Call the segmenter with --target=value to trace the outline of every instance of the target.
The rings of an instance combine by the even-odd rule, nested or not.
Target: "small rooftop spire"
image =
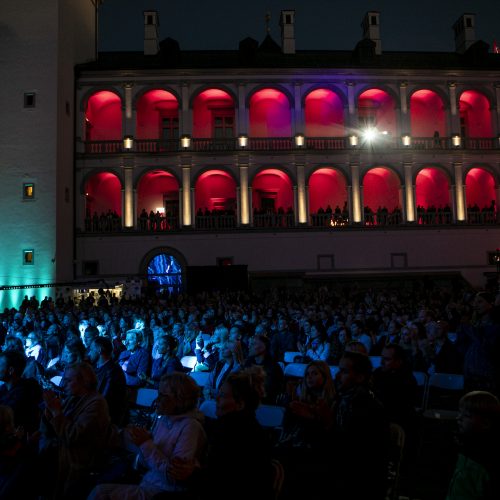
[[[271,12],[269,11],[267,11],[265,15],[266,33],[270,33],[270,28]]]

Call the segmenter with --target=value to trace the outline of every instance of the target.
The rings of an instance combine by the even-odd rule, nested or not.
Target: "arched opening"
[[[429,167],[421,170],[417,175],[415,184],[417,209],[417,222],[420,224],[448,224],[452,222],[452,217],[450,203],[450,189],[449,180],[445,173],[437,168]]]
[[[258,91],[251,96],[249,107],[249,136],[255,138],[262,138],[291,137],[291,115],[290,104],[286,95],[282,92],[275,89],[267,88]]]
[[[307,138],[316,137],[344,137],[344,109],[343,104],[339,96],[334,92],[328,89],[318,89],[309,93],[305,100],[305,134]]]
[[[447,136],[446,127],[446,118],[445,109],[442,98],[436,92],[426,89],[422,89],[412,94],[410,101],[410,109],[411,131],[413,144],[418,146],[419,142],[419,138],[433,138],[432,145],[436,147],[442,146],[442,138]]]
[[[177,179],[171,174],[167,172],[159,170],[155,170],[144,175],[140,180],[137,187],[137,208],[140,212],[138,215],[138,226],[141,231],[159,231],[174,230],[179,228],[179,185]]]
[[[344,225],[348,223],[349,216],[347,202],[347,184],[344,176],[337,170],[330,168],[322,168],[315,171],[311,176],[309,180],[309,205],[311,216],[311,221],[313,226],[323,226]]]
[[[252,195],[253,217],[254,226],[261,227],[289,227],[295,225],[293,191],[292,182],[287,174],[277,169],[267,169],[258,173],[253,180],[252,185]]]
[[[399,224],[402,220],[400,196],[400,181],[397,175],[391,169],[384,167],[376,167],[369,170],[364,176],[363,183],[364,219],[366,225],[376,225]]]
[[[121,100],[119,96],[113,92],[109,91],[100,91],[95,93],[88,99],[85,114],[85,125],[84,130],[87,147],[87,152],[93,153],[110,152],[118,152],[121,150],[122,132],[122,119]],[[112,144],[103,144],[99,141],[113,141]],[[90,144],[95,141],[99,144]]]
[[[490,223],[495,223],[497,216],[497,199],[495,187],[495,180],[491,173],[482,168],[472,168],[468,173],[465,181],[467,206],[468,222],[481,224]]]
[[[460,120],[460,132],[462,137],[467,138],[492,138],[492,121],[491,117],[490,104],[487,98],[480,92],[473,90],[469,90],[462,93],[459,100]],[[484,148],[486,144],[491,144],[491,141],[485,141],[485,144],[480,144],[476,141],[472,141],[478,147]],[[472,148],[472,143],[467,146]]]
[[[169,150],[176,149],[178,145],[179,133],[179,125],[178,102],[175,96],[170,92],[159,89],[155,89],[147,92],[141,96],[137,103],[137,115],[136,128],[137,150],[141,152],[152,152],[157,151],[159,146],[160,150]]]
[[[108,172],[103,172],[94,175],[89,178],[85,186],[85,200],[86,204],[85,211],[86,215],[85,226],[86,230],[93,231],[113,231],[121,229],[121,182],[115,174]]]
[[[176,294],[182,291],[182,267],[178,260],[172,255],[164,253],[160,253],[152,258],[149,262],[147,268],[147,274],[148,284],[152,285],[159,292],[166,292],[170,294]]]
[[[375,128],[381,134],[385,134],[395,137],[397,130],[395,104],[393,97],[388,93],[380,89],[369,89],[360,94],[358,101],[358,123],[361,130],[370,129]]]
[[[200,138],[231,139],[235,137],[235,107],[233,99],[227,92],[219,89],[207,89],[195,97],[193,104],[193,123],[192,134],[193,138]]]
[[[229,229],[236,227],[236,212],[237,208],[236,197],[236,182],[228,173],[221,170],[211,170],[202,174],[197,180],[195,186],[195,195],[196,227],[200,229]]]

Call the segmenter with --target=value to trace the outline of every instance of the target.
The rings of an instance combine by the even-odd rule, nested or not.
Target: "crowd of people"
[[[447,498],[499,498],[497,481],[500,405],[500,298],[494,290],[477,292],[457,286],[415,286],[411,288],[362,289],[355,286],[296,290],[274,288],[265,293],[223,292],[121,299],[102,291],[81,301],[25,298],[18,309],[6,309],[0,316],[0,472],[0,498],[155,498],[175,492],[189,498],[273,498],[277,461],[285,471],[284,496],[301,494],[320,499],[325,489],[337,498],[385,498],[388,465],[391,459],[390,432],[395,425],[406,435],[405,452],[410,462],[416,453],[420,422],[414,371],[464,374],[466,394],[460,404],[459,431],[460,455]],[[284,406],[285,420],[279,434],[263,430],[255,416],[260,404]],[[152,421],[138,421],[134,406],[138,389],[146,387],[158,390]],[[303,378],[286,378],[283,371],[285,351],[307,366]],[[197,358],[193,371],[210,372],[202,392],[180,361],[187,355]],[[218,419],[211,421],[200,412],[200,402],[215,398]],[[373,370],[369,356],[381,355],[381,366]],[[473,488],[482,496],[457,496],[463,491]],[[333,379],[330,366],[339,367]]]

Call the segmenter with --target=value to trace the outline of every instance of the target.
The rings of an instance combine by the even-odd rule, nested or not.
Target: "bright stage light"
[[[371,142],[375,140],[379,135],[379,131],[374,127],[371,127],[364,129],[362,133],[363,137],[366,142]]]

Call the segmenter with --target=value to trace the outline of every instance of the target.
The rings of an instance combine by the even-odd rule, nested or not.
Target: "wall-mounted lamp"
[[[129,150],[130,150],[133,148],[133,144],[134,140],[133,141],[133,136],[129,135],[123,137],[123,145],[124,149]]]
[[[243,149],[247,147],[248,145],[248,137],[245,135],[240,135],[238,138],[238,143],[239,147]]]
[[[460,135],[456,134],[451,137],[452,145],[457,148],[461,146],[461,139]]]
[[[300,148],[304,146],[305,142],[305,138],[303,134],[296,134],[295,137],[295,146]]]
[[[402,142],[403,146],[407,147],[411,146],[411,136],[409,135],[403,135],[402,138]]]
[[[191,141],[191,137],[188,135],[182,135],[180,139],[181,147],[184,149],[188,149],[190,146]]]
[[[350,135],[352,136],[349,136],[349,143],[351,147],[356,147],[358,144],[358,136],[354,135]]]

